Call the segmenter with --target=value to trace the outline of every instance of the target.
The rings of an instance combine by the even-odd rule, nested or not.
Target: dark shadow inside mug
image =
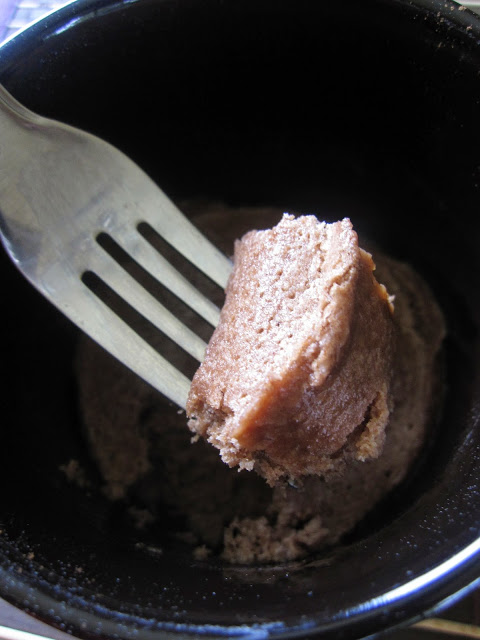
[[[370,0],[335,3],[207,0],[114,2],[81,0],[5,44],[0,61],[0,81],[27,107],[98,134],[123,150],[150,174],[174,201],[198,196],[237,205],[272,205],[333,220],[349,216],[356,227],[396,258],[410,262],[429,282],[446,315],[449,331],[445,349],[447,388],[442,415],[429,444],[404,484],[337,547],[301,562],[286,565],[230,567],[218,560],[194,561],[188,548],[179,544],[159,553],[154,541],[127,526],[118,511],[98,491],[87,492],[67,482],[58,469],[67,459],[77,458],[94,476],[96,472],[82,434],[72,363],[78,332],[26,284],[2,252],[1,261],[4,305],[1,312],[3,349],[0,539],[3,596],[44,619],[78,633],[129,636],[137,629],[166,633],[199,631],[208,636],[224,632],[285,634],[322,632],[356,638],[419,615],[478,578],[477,543],[480,523],[479,454],[479,184],[480,29],[473,16],[448,3]],[[457,562],[451,558],[470,548]]]

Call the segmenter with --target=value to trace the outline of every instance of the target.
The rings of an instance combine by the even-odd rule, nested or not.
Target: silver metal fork
[[[221,287],[225,287],[231,268],[231,262],[201,234],[142,170],[116,148],[92,135],[33,113],[18,102],[0,85],[0,234],[3,245],[17,267],[38,290],[73,322],[114,356],[180,407],[185,407],[190,381],[147,343],[89,289],[82,279],[83,274],[91,271],[145,318],[200,362],[203,358],[205,343],[173,315],[118,264],[97,242],[98,234],[107,234],[137,263],[213,326],[218,323],[219,309],[164,259],[138,231],[139,223],[146,222],[166,241]]]

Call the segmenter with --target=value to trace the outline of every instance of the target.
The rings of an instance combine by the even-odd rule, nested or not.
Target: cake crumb
[[[75,459],[70,459],[68,463],[60,465],[58,469],[64,473],[68,481],[75,484],[81,488],[86,488],[90,486],[85,469],[81,466],[79,461]]]
[[[143,509],[132,505],[128,509],[127,511],[134,523],[134,525],[138,530],[144,529],[155,521],[155,517],[148,509],[144,508]]]
[[[193,556],[196,560],[201,561],[205,560],[212,554],[212,550],[208,548],[205,544],[204,544],[194,548],[193,552]]]

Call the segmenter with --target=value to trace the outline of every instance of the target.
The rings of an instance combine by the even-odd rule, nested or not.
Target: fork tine
[[[142,211],[142,218],[162,237],[180,253],[221,287],[225,289],[232,266],[231,261],[210,242],[186,217],[163,192],[156,187],[157,191],[154,206],[145,206]]]
[[[64,278],[60,280],[57,273],[53,273],[51,281],[44,287],[39,287],[38,281],[31,279],[31,283],[37,288],[63,313],[82,330],[111,354],[174,403],[185,409],[191,381],[144,340],[81,281],[74,270],[63,273]],[[64,282],[61,291],[54,285],[59,282]]]
[[[219,323],[220,310],[196,288],[138,233],[133,233],[133,229],[119,228],[112,235],[113,239],[143,268],[172,292],[181,300],[196,312],[214,327]]]
[[[118,264],[109,254],[97,250],[89,256],[89,269],[94,272],[116,293],[155,326],[200,362],[203,360],[206,344],[192,331],[187,327],[175,316],[171,313]]]
[[[180,407],[185,408],[191,381],[179,371],[145,341],[91,291],[84,285],[85,293],[82,297],[82,311],[76,319],[71,314],[67,313],[86,333],[119,360],[157,390],[161,391],[165,396]]]

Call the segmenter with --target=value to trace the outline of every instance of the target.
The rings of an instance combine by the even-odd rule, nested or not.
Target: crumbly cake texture
[[[161,530],[163,539],[180,539],[189,546],[198,561],[213,555],[233,564],[274,563],[300,559],[340,540],[404,479],[423,444],[426,432],[441,396],[438,372],[440,350],[445,331],[442,314],[425,282],[411,267],[371,249],[376,263],[376,277],[395,298],[393,321],[397,345],[390,388],[394,407],[385,430],[385,443],[380,457],[364,461],[351,460],[341,473],[327,477],[310,476],[296,489],[284,483],[271,488],[258,474],[227,467],[221,460],[217,450],[202,438],[191,444],[191,434],[185,425],[185,415],[85,336],[80,340],[77,357],[79,400],[86,437],[104,483],[103,492],[115,502],[115,512],[122,503],[127,514],[139,509],[152,513],[153,524],[148,525],[154,532],[157,525]],[[253,228],[271,228],[279,222],[282,212],[272,208],[230,208],[218,203],[186,202],[181,207],[205,234],[227,254],[231,253],[234,240]]]
[[[219,323],[207,348],[205,359],[193,378],[187,406],[190,430],[204,437],[219,449],[222,458],[228,465],[256,471],[272,485],[286,477],[291,483],[305,476],[339,472],[347,460],[355,459],[363,461],[378,456],[383,446],[389,413],[389,390],[395,341],[392,305],[385,287],[376,281],[372,256],[359,248],[357,235],[348,219],[332,224],[321,222],[314,216],[296,217],[286,214],[273,229],[250,232],[235,244],[234,265]]]

